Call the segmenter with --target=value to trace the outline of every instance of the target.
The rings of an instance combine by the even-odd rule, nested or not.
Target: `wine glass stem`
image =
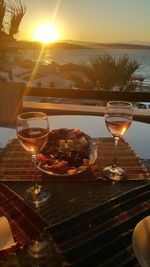
[[[34,154],[33,156],[32,154],[32,158],[34,169],[34,187],[35,189],[38,188],[37,177],[37,172],[36,159],[36,154]]]
[[[115,142],[114,153],[114,158],[112,167],[115,168],[117,167],[117,149],[119,138],[120,137],[115,136],[114,138]]]

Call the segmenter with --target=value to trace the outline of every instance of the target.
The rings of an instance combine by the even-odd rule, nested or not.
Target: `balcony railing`
[[[30,110],[45,111],[49,115],[77,114],[96,115],[103,115],[105,110],[105,105],[107,101],[112,100],[118,100],[134,102],[150,102],[150,93],[146,92],[131,92],[109,91],[88,90],[66,89],[42,88],[35,87],[29,88],[25,88],[24,84],[20,83],[12,83],[0,82],[0,125],[11,125],[10,121],[14,124],[16,117],[17,113],[24,111],[32,111]],[[137,120],[150,123],[150,109],[142,110],[134,107],[134,119]],[[31,97],[54,98],[59,98],[59,103],[46,103],[34,101],[31,101]],[[69,99],[68,103],[63,99]],[[30,101],[26,100],[30,98]]]
[[[33,88],[26,88],[25,93],[23,93],[27,96],[33,96],[50,97],[67,98],[76,99],[80,99],[99,100],[113,100],[130,101],[134,102],[138,101],[143,102],[150,102],[150,93],[148,92],[133,92],[115,91],[93,90],[79,89],[61,89],[32,87]]]
[[[98,115],[103,115],[105,110],[104,106],[99,106],[99,108],[97,104],[86,105],[85,102],[82,106],[82,100],[89,100],[89,102],[96,101],[95,103],[99,101],[103,101],[105,103],[110,100],[114,100],[129,101],[134,103],[137,102],[150,102],[150,93],[146,92],[131,92],[109,91],[90,90],[64,89],[41,88],[26,88],[25,91],[24,96],[45,97],[52,97],[64,99],[71,99],[73,103],[69,104],[61,103],[48,103],[38,102],[30,101],[32,102],[24,101],[23,108],[24,111],[34,110],[45,111],[48,115],[65,114],[75,114]],[[134,119],[137,120],[146,122],[150,123],[150,110],[143,110],[135,108],[134,111]],[[74,104],[74,100],[78,100],[76,99],[80,100],[81,105]]]

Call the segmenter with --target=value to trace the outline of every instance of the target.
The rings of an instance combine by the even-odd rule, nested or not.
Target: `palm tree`
[[[16,39],[16,35],[17,35],[19,31],[19,27],[22,19],[26,11],[26,9],[24,5],[22,4],[21,0],[0,0],[0,38],[1,48],[8,44]]]
[[[136,86],[131,79],[132,76],[134,72],[138,69],[139,65],[135,60],[131,60],[127,55],[124,55],[124,56],[117,59],[116,60],[116,73],[117,77],[116,78],[117,82],[116,85],[120,90],[121,91],[130,91],[131,88],[133,90],[136,89]]]
[[[8,33],[10,37],[14,37],[19,31],[19,27],[22,19],[26,11],[26,9],[24,5],[22,4],[21,0],[12,0],[14,1],[10,0],[12,1],[7,1],[7,10],[10,14],[11,17],[9,27],[9,33]]]
[[[16,43],[17,35],[19,32],[19,27],[22,19],[26,11],[26,7],[22,4],[21,0],[0,0],[0,67],[5,69],[5,64],[7,69],[7,65],[11,59],[9,57],[9,50],[15,49],[14,45],[12,44]]]
[[[0,32],[2,32],[4,28],[3,22],[5,14],[6,6],[4,2],[4,0],[0,0]]]
[[[108,54],[104,54],[104,55],[97,56],[90,59],[90,63],[88,64],[79,64],[78,68],[79,66],[80,71],[86,75],[86,80],[85,78],[81,80],[76,76],[72,76],[71,78],[76,82],[76,86],[80,88],[84,88],[88,89],[90,86],[91,89],[108,90],[113,90],[115,87],[116,89],[125,91],[126,90],[135,89],[135,86],[132,81],[131,78],[132,75],[139,66],[139,65],[135,60],[131,60],[127,55],[122,56],[118,58],[114,58],[114,57]],[[88,84],[88,88],[87,87]]]

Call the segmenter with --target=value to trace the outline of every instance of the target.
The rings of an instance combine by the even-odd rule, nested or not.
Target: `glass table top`
[[[77,128],[94,138],[99,137],[111,137],[110,133],[108,131],[105,124],[104,117],[96,116],[71,115],[58,115],[54,116],[49,116],[49,123],[50,131],[54,129],[65,128]],[[146,123],[139,122],[133,121],[129,129],[126,134],[122,137],[129,142],[129,144],[134,150],[140,158],[146,159],[150,158],[150,144],[149,140],[150,136],[150,125]],[[0,146],[1,148],[5,146],[8,142],[10,140],[17,137],[15,129],[0,127]]]

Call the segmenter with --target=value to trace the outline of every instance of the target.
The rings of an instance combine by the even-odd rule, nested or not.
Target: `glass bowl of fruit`
[[[49,133],[49,137],[47,145],[44,148],[37,156],[37,167],[44,173],[56,176],[66,176],[78,174],[84,171],[92,165],[95,161],[97,157],[97,146],[95,142],[91,137],[77,129],[69,129],[63,128],[65,129],[58,129],[54,130]]]

